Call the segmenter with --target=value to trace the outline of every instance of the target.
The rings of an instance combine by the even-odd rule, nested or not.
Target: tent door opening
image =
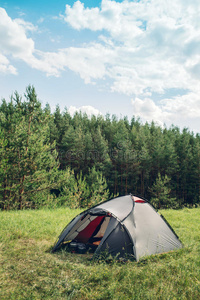
[[[88,216],[83,216],[82,220],[80,220],[80,223],[75,233],[69,233],[68,236],[68,242],[70,239],[70,235],[74,237],[69,244],[70,249],[74,252],[76,252],[83,253],[90,249],[90,252],[95,252],[95,251],[99,245],[104,235],[108,225],[111,217],[106,215],[94,216],[90,216],[86,215]]]

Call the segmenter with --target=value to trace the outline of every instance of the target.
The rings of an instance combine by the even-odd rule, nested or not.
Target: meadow
[[[18,299],[56,299],[103,299],[176,299],[200,299],[200,208],[173,210],[162,210],[161,212],[176,232],[184,245],[184,248],[173,252],[143,258],[140,262],[128,261],[124,263],[114,260],[109,262],[101,261],[91,261],[88,255],[75,254],[62,251],[52,254],[51,249],[56,239],[62,230],[73,217],[81,211],[77,209],[61,208],[57,209],[50,209],[15,211],[0,211],[0,299]]]

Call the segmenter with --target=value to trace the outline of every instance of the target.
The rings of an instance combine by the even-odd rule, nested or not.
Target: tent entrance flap
[[[81,243],[86,244],[89,246],[98,246],[101,241],[103,237],[110,220],[110,216],[100,215],[93,216],[87,215],[82,217],[82,218],[78,223],[76,227],[76,230],[74,231],[69,232],[65,239],[65,242],[72,241],[76,241],[77,243]]]
[[[95,253],[97,257],[98,256],[100,252],[104,252],[105,251],[109,253],[114,257],[115,256],[120,257],[133,258],[134,256],[133,249],[133,245],[127,232],[124,226],[118,222],[117,226],[114,226],[113,229],[106,239],[103,242],[100,249],[99,249],[99,247]]]
[[[93,220],[81,231],[79,233],[76,238],[77,242],[86,243],[87,243],[92,236],[93,236],[96,231],[96,229],[100,227],[105,218],[104,216],[98,216]]]

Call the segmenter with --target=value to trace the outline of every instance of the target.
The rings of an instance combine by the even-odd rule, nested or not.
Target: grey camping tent
[[[111,254],[113,256],[134,258],[137,262],[142,257],[149,255],[166,252],[183,247],[178,237],[170,226],[166,221],[145,199],[130,195],[126,196],[119,197],[99,204],[83,212],[77,216],[68,224],[60,235],[52,250],[54,252],[65,244],[73,247],[71,248],[88,249],[86,248],[94,249],[94,256],[97,256],[104,252]]]

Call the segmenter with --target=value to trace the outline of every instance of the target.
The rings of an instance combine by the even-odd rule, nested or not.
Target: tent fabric
[[[176,249],[180,248],[182,245],[180,241],[158,213],[152,208],[149,203],[145,203],[141,204],[136,202],[134,212],[135,218],[135,222],[137,225],[135,228],[135,238],[136,242],[135,244],[136,260],[139,260],[140,257],[152,254],[167,252]]]
[[[127,196],[119,197],[103,203],[99,205],[98,204],[98,208],[102,209],[105,211],[109,212],[114,216],[116,217],[121,221],[127,217],[127,215],[131,213],[133,209],[134,205],[134,203],[131,196],[129,195]]]
[[[108,238],[103,241],[101,247],[99,247],[99,251],[96,251],[95,253],[96,255],[100,253],[100,252],[107,251],[113,256],[122,257],[128,257],[132,256],[133,258],[133,251],[132,242],[125,229],[122,225],[118,222],[117,226],[114,228]]]
[[[137,262],[142,257],[149,255],[166,252],[180,248],[183,246],[178,237],[170,226],[162,217],[145,199],[136,196],[129,195],[121,197],[115,198],[100,204],[83,212],[72,220],[65,228],[59,237],[53,248],[52,252],[54,252],[64,244],[74,241],[88,245],[96,246],[94,256],[95,257],[106,251],[108,253],[114,256],[123,257],[133,257]]]

